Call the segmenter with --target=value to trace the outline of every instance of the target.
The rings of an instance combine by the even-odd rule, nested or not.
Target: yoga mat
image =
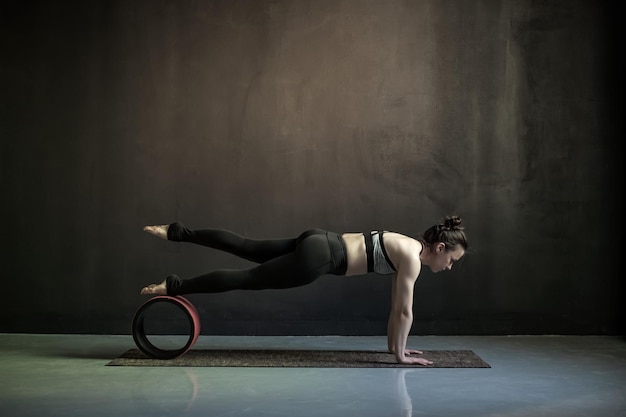
[[[131,349],[107,364],[109,366],[195,367],[300,367],[329,368],[402,368],[413,367],[438,368],[489,368],[491,367],[471,350],[437,350],[423,351],[421,357],[433,361],[432,365],[425,366],[419,365],[405,365],[396,363],[394,355],[381,351],[305,350],[190,350],[185,354],[174,359],[164,360],[150,358],[137,349]]]

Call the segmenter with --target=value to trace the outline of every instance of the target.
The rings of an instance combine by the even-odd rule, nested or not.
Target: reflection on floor
[[[287,368],[185,368],[117,367],[105,366],[109,361],[135,345],[130,336],[0,334],[0,415],[9,417],[32,416],[302,416],[546,416],[626,416],[626,341],[622,338],[589,336],[435,337],[410,337],[410,349],[471,349],[493,367],[485,369],[349,369]],[[194,348],[333,349],[385,349],[386,337],[235,337],[201,336]]]

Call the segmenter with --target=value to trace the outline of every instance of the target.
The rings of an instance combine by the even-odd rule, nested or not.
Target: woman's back
[[[418,256],[423,247],[420,242],[408,236],[399,233],[391,232],[382,232],[381,241],[393,267],[397,269],[406,257],[406,255],[413,253]],[[367,254],[364,233],[346,233],[341,236],[346,244],[347,260],[348,265],[346,275],[360,275],[368,273]],[[373,231],[370,233],[375,233],[378,231]]]

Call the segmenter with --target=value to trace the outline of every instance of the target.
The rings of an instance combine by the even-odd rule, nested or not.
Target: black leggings
[[[192,293],[213,293],[237,290],[283,289],[306,285],[325,274],[344,275],[347,268],[345,244],[339,234],[318,229],[307,230],[295,239],[259,240],[248,239],[229,231],[221,230],[189,230],[180,223],[172,223],[168,229],[168,240],[193,243],[224,251],[258,264],[253,268],[242,270],[216,270],[192,279],[184,280],[175,275],[171,275],[166,279],[168,295],[180,295]]]

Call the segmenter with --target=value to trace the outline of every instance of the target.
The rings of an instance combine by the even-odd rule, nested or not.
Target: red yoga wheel
[[[187,352],[196,342],[200,333],[200,321],[198,312],[191,302],[182,296],[156,296],[144,303],[136,312],[132,324],[132,332],[133,338],[137,346],[142,352],[151,357],[157,359],[173,359]],[[147,310],[158,303],[170,303],[181,309],[189,321],[190,329],[189,337],[186,343],[182,348],[176,349],[163,349],[158,347],[151,343],[146,334],[144,323]]]

